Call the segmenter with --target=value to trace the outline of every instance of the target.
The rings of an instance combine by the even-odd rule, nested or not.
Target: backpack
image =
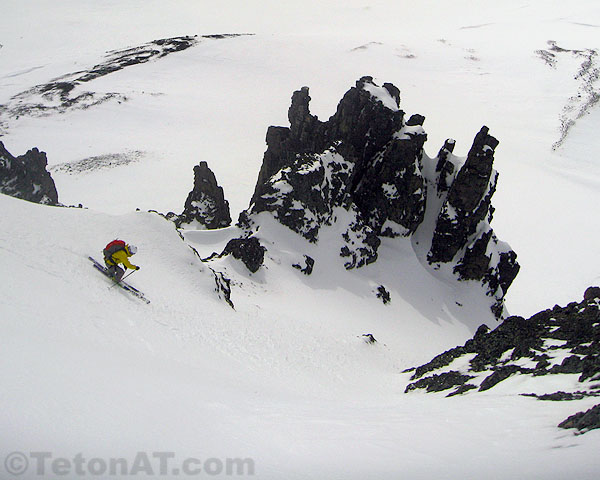
[[[106,259],[112,259],[112,256],[117,252],[121,250],[126,250],[126,244],[124,241],[116,239],[107,244],[103,251],[104,257]]]

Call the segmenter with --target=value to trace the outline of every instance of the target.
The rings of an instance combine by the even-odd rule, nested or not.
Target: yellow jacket
[[[131,269],[135,269],[139,268],[137,266],[130,263],[129,259],[132,255],[126,250],[119,250],[113,254],[109,260],[110,263],[119,264],[123,264],[126,268]]]

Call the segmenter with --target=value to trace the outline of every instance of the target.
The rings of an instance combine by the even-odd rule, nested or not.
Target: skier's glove
[[[138,266],[136,266],[135,270],[140,270],[140,267]]]

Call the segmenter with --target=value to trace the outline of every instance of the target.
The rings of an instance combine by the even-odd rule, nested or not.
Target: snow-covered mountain
[[[415,2],[359,1],[301,2],[191,1],[63,2],[6,0],[0,20],[0,120],[3,168],[24,163],[31,148],[39,168],[47,161],[62,204],[88,208],[55,208],[1,195],[0,245],[3,287],[1,296],[3,475],[19,464],[9,452],[25,452],[30,474],[40,462],[30,452],[46,452],[72,462],[66,478],[77,478],[73,458],[126,458],[130,465],[138,452],[174,452],[173,467],[188,457],[214,460],[205,471],[228,458],[251,459],[256,478],[481,478],[596,478],[598,429],[579,436],[556,426],[574,413],[596,405],[594,396],[578,397],[574,374],[536,375],[527,371],[531,358],[510,353],[511,343],[477,374],[477,385],[497,369],[521,372],[487,390],[450,397],[406,391],[413,373],[401,373],[469,340],[481,324],[499,325],[489,306],[505,300],[508,312],[528,317],[555,304],[566,305],[600,280],[597,251],[599,183],[597,126],[599,12],[595,2]],[[450,221],[440,235],[447,238],[461,203],[447,200],[470,150],[494,157],[478,199],[495,190],[492,233],[489,202],[468,236],[472,246],[485,237],[485,271],[512,246],[522,267],[509,288],[487,296],[477,281],[460,281],[433,239],[440,217]],[[415,177],[398,191],[397,172],[353,183],[363,159],[349,164],[350,138],[336,144],[345,122],[318,120],[335,117],[339,99],[362,77],[360,92],[391,119],[403,117],[386,139],[380,128],[359,136],[380,159],[395,158],[390,140],[417,142],[418,162],[405,164]],[[574,370],[597,359],[595,342],[578,347],[570,337],[568,313],[595,308],[593,299],[545,317],[543,352],[533,344],[529,357],[561,368]],[[93,269],[86,256],[100,257],[102,246],[117,236],[137,245],[140,251],[132,260],[143,268],[130,279],[152,301],[148,306],[118,289]],[[229,205],[233,226],[205,231],[179,212],[208,205],[204,196],[187,195],[195,179]],[[303,195],[296,184],[303,175],[346,197]],[[467,376],[474,352],[468,349],[441,367]],[[573,400],[543,403],[520,393],[546,394],[560,390]],[[513,319],[496,333],[477,333],[495,341],[521,324]],[[281,141],[286,130],[302,139],[300,152]],[[245,249],[253,248],[260,260],[250,271],[243,261]],[[175,477],[173,468],[163,474],[154,462],[153,478]],[[474,248],[470,265],[464,272],[482,269]],[[394,207],[403,194],[416,201]],[[42,190],[29,178],[31,195]],[[45,473],[57,475],[48,459]]]

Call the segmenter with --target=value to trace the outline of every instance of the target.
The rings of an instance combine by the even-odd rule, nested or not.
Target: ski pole
[[[121,281],[123,280],[137,271],[138,270],[132,270],[132,271],[123,277],[122,276]]]
[[[117,281],[112,285],[108,288],[112,288],[118,284],[126,278],[135,272],[137,270],[132,270],[132,271],[123,277],[118,281]]]

